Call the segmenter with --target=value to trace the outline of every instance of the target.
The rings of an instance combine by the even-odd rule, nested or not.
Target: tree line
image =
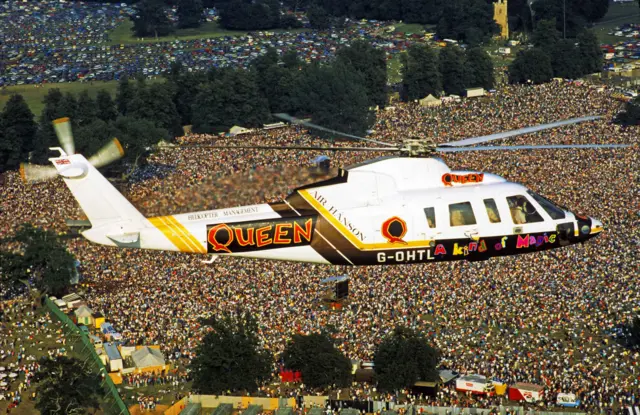
[[[547,82],[554,77],[569,79],[576,79],[585,75],[601,71],[603,64],[602,52],[596,34],[589,30],[583,30],[574,38],[563,39],[561,34],[556,28],[556,23],[553,19],[540,21],[532,36],[533,48],[521,52],[511,64],[509,68],[509,78],[511,82],[522,83],[530,82],[536,84]]]
[[[226,392],[254,392],[273,376],[274,369],[280,368],[300,372],[303,384],[313,389],[335,387],[341,388],[350,386],[353,381],[352,364],[336,344],[329,332],[293,335],[282,353],[277,357],[263,347],[259,338],[257,322],[250,314],[239,311],[233,313],[226,313],[203,320],[202,324],[210,328],[195,351],[196,356],[190,366],[193,383],[193,390],[197,393],[217,395]],[[375,380],[380,390],[390,392],[411,387],[418,381],[436,381],[439,377],[438,366],[441,355],[422,334],[406,327],[399,326],[383,339],[377,348],[374,356]]]
[[[137,12],[133,19],[136,36],[165,36],[177,28],[197,28],[203,21],[203,11],[205,7],[215,7],[220,17],[219,22],[223,28],[231,30],[264,30],[280,28],[289,29],[301,27],[301,22],[296,18],[295,12],[305,12],[311,28],[319,30],[343,26],[345,18],[379,20],[391,20],[435,26],[437,35],[442,39],[449,38],[472,45],[476,45],[486,41],[498,33],[498,27],[493,18],[493,0],[282,0],[170,0],[142,0],[136,6]],[[539,0],[531,4],[525,0],[511,0],[508,4],[508,18],[511,29],[532,32],[540,21],[550,20],[555,22],[556,29],[570,37],[575,37],[586,27],[605,16],[608,10],[608,0]],[[178,24],[173,26],[166,15],[166,8],[176,6]]]
[[[94,99],[86,90],[76,96],[70,93],[63,94],[59,89],[51,89],[44,98],[44,108],[37,121],[20,94],[12,96],[0,115],[0,165],[3,170],[16,169],[22,161],[46,162],[46,150],[58,142],[51,121],[64,117],[71,118],[77,151],[88,156],[92,155],[110,138],[117,137],[125,148],[125,162],[144,162],[145,155],[161,140],[168,141],[183,134],[182,126],[191,125],[194,133],[225,133],[233,126],[259,127],[273,120],[271,114],[282,113],[313,118],[314,122],[328,128],[355,135],[365,135],[375,121],[375,106],[385,106],[388,95],[386,53],[363,40],[338,50],[335,60],[327,64],[301,62],[294,50],[280,57],[273,48],[253,61],[248,70],[237,68],[212,68],[206,72],[190,72],[178,64],[173,65],[164,82],[149,82],[143,76],[137,79],[121,78],[115,99],[105,90],[100,90]],[[447,46],[439,51],[423,45],[413,45],[403,57],[403,99],[410,100],[422,98],[429,94],[461,94],[465,87],[493,87],[493,65],[489,56],[480,49],[463,50],[455,46]]]

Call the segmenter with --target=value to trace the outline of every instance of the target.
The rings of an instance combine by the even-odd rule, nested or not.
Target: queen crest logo
[[[397,243],[406,245],[408,243],[402,239],[406,235],[407,229],[406,222],[402,219],[396,216],[388,219],[382,224],[381,231],[382,235],[386,238],[389,243]]]

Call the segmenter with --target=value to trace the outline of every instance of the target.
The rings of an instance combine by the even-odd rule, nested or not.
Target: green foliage
[[[270,113],[292,113],[297,111],[294,100],[295,90],[295,84],[298,74],[296,63],[290,62],[294,67],[293,69],[284,65],[279,65],[277,52],[272,47],[266,53],[255,59],[252,63],[252,67],[255,71],[258,88],[262,97],[268,101]],[[297,58],[294,51],[293,57],[289,56],[289,60],[294,59],[297,63]]]
[[[309,24],[313,29],[320,30],[328,29],[331,25],[331,21],[329,13],[325,9],[314,4],[315,5],[310,6],[307,12],[307,16],[309,20]]]
[[[377,349],[374,358],[376,376],[379,389],[386,391],[393,391],[411,387],[418,381],[437,381],[439,374],[437,367],[440,357],[439,351],[430,346],[423,336],[408,328],[400,326],[395,328],[392,333],[385,337]]]
[[[207,74],[199,71],[195,72],[188,72],[180,70],[179,72],[170,78],[174,92],[173,101],[180,117],[181,121],[181,125],[192,125],[192,106],[200,87],[208,82]]]
[[[544,20],[555,20],[556,29],[562,34],[566,20],[566,37],[573,38],[590,23],[594,22],[605,16],[608,10],[609,4],[609,0],[536,0],[531,6],[535,20],[539,21]]]
[[[251,71],[226,69],[213,81],[202,85],[193,103],[192,111],[193,117],[193,132],[222,132],[237,124],[243,126],[256,127],[262,125],[269,117],[267,101],[259,95],[255,74]]]
[[[556,23],[555,18],[548,20],[542,20],[537,23],[536,28],[532,36],[532,42],[534,46],[544,49],[549,48],[553,48],[560,39],[562,34],[556,29]]]
[[[201,0],[178,0],[177,8],[178,26],[181,28],[192,28],[199,27],[203,20],[203,13],[204,9]]]
[[[130,82],[128,76],[124,75],[126,76],[121,77],[119,81],[118,88],[115,101],[117,106],[117,110],[120,114],[124,115],[128,115],[129,110],[133,108],[131,104],[136,94],[136,89],[135,85]]]
[[[143,161],[153,145],[157,144],[160,140],[170,141],[172,137],[166,129],[158,127],[150,120],[136,118],[128,116],[126,117],[119,117],[113,125],[115,128],[115,135],[119,140],[123,146],[125,151],[125,158],[131,161],[140,159]]]
[[[118,114],[115,103],[112,98],[110,94],[106,90],[102,89],[98,91],[96,99],[97,117],[106,122],[113,121],[117,118]]]
[[[581,74],[590,74],[602,71],[603,61],[602,52],[600,48],[600,44],[594,32],[589,30],[584,30],[577,36],[579,58],[581,63]]]
[[[313,122],[327,128],[354,135],[365,135],[375,121],[375,115],[370,109],[370,100],[367,94],[364,77],[355,71],[351,67],[338,62],[330,66],[309,65],[298,79],[296,90],[296,106],[302,113],[311,115]]]
[[[625,104],[625,108],[617,117],[617,121],[625,125],[640,125],[640,96],[637,96],[632,100]]]
[[[282,356],[285,367],[289,369],[301,372],[303,383],[313,388],[320,388],[334,385],[338,387],[347,387],[352,381],[350,360],[339,350],[335,346],[328,334],[294,335],[287,345]]]
[[[375,49],[369,42],[359,40],[352,43],[349,47],[345,47],[338,50],[337,55],[337,61],[350,66],[352,71],[358,72],[363,75],[365,84],[366,92],[372,106],[384,106],[387,101],[387,93],[386,89],[387,77],[387,68],[385,52],[379,49]]]
[[[220,20],[221,27],[231,30],[262,30],[280,27],[280,4],[278,0],[258,0],[254,2],[249,2],[241,0],[230,0],[219,4]]]
[[[553,76],[553,69],[549,55],[539,48],[533,48],[519,53],[509,67],[509,80],[513,83],[526,83],[531,82],[535,84],[544,83],[550,81]]]
[[[406,53],[401,56],[402,63],[403,95],[403,100],[413,100],[420,99],[430,94],[439,96],[442,89],[442,84],[441,75],[439,70],[438,57],[434,50],[429,47],[424,45],[414,44],[409,47]]]
[[[466,53],[466,60],[465,85],[467,88],[482,87],[488,90],[493,88],[495,82],[493,61],[489,55],[480,47],[478,47],[469,49]]]
[[[439,70],[442,77],[442,86],[444,91],[448,94],[463,95],[465,88],[465,52],[457,46],[450,44],[440,50],[438,62],[439,62]]]
[[[179,136],[184,135],[181,126],[181,118],[173,100],[175,92],[170,83],[156,84],[148,85],[139,83],[136,89],[136,93],[131,102],[131,109],[127,111],[127,115],[140,119],[145,119],[153,122],[155,126],[166,130],[174,136]]]
[[[640,316],[636,316],[633,320],[629,328],[630,330],[629,329],[630,334],[629,341],[631,347],[640,348]]]
[[[78,97],[76,114],[74,120],[76,124],[80,126],[88,124],[92,122],[97,118],[98,114],[98,109],[96,103],[89,95],[88,90],[84,90]]]
[[[288,30],[293,29],[300,28],[303,26],[301,22],[297,19],[295,15],[291,14],[287,14],[283,16],[282,16],[280,20],[280,27],[281,27]]]
[[[40,371],[35,375],[37,398],[35,405],[42,415],[67,414],[80,414],[93,412],[98,409],[102,392],[100,376],[91,372],[79,359],[61,356],[54,359],[43,358],[40,362]]]
[[[22,280],[33,280],[40,291],[58,296],[65,292],[75,271],[75,258],[60,241],[54,232],[37,228],[29,224],[23,224],[18,231],[9,241],[19,244],[20,248],[18,252],[4,251],[0,263],[0,269],[7,282],[15,284]]]
[[[12,95],[0,115],[0,173],[6,170],[17,168],[21,162],[27,161],[28,153],[36,148],[36,141],[37,125],[34,120],[34,116],[21,95]]]
[[[134,24],[132,29],[137,37],[144,37],[152,35],[157,38],[159,36],[165,36],[172,32],[174,29],[165,12],[166,3],[161,0],[141,0],[136,7],[137,14],[131,17]]]
[[[566,79],[574,79],[579,78],[582,74],[580,57],[578,49],[574,46],[574,42],[570,40],[559,40],[551,49],[550,57],[554,76]]]
[[[243,391],[253,393],[270,376],[272,364],[272,357],[260,344],[257,334],[257,325],[255,319],[247,313],[235,317],[229,314],[212,318],[204,323],[211,326],[211,331],[205,335],[202,341],[196,349],[196,356],[191,363],[194,392],[205,394],[220,394],[226,391],[238,392]]]
[[[493,18],[493,8],[492,3],[485,0],[449,0],[444,4],[441,17],[438,23],[436,33],[442,38],[448,38],[463,41],[469,44],[474,45],[478,44],[484,40],[489,38],[498,32],[498,27]]]

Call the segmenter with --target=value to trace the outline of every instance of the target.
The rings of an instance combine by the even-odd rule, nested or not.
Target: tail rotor
[[[61,147],[56,149],[60,151],[62,158],[75,154],[75,145],[69,118],[65,117],[53,121],[54,129]],[[124,154],[123,148],[117,138],[113,138],[97,152],[87,160],[95,167],[98,168],[103,167],[121,158]],[[58,174],[58,169],[52,165],[46,166],[38,165],[27,163],[22,163],[20,167],[20,175],[24,182],[29,183],[47,181],[55,178]],[[58,161],[57,164],[65,164]]]

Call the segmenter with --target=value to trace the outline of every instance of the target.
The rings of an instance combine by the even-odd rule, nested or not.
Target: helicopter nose
[[[594,218],[590,218],[591,220],[591,229],[590,234],[592,235],[596,235],[602,232],[603,230],[603,226],[602,222]]]

